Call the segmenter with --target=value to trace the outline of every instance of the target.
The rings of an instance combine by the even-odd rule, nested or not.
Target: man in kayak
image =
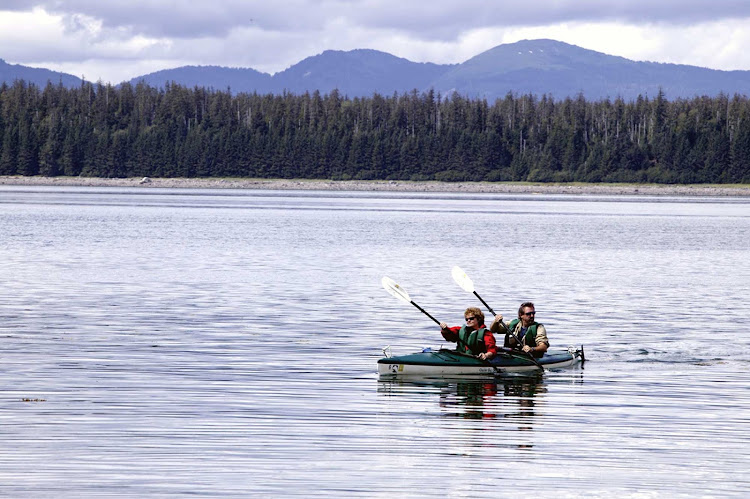
[[[511,321],[507,324],[503,322],[503,316],[498,314],[491,325],[490,330],[494,333],[500,334],[501,332],[505,333],[504,347],[520,349],[536,357],[540,357],[546,352],[549,347],[549,342],[547,336],[545,327],[541,324],[535,321],[535,311],[534,304],[530,302],[525,302],[520,307],[518,313],[518,318]]]
[[[464,313],[466,324],[462,326],[448,327],[445,322],[440,322],[441,332],[442,336],[448,341],[457,342],[457,351],[474,355],[483,360],[488,360],[494,357],[497,353],[496,342],[494,336],[484,323],[485,317],[481,310],[475,307],[469,307]]]

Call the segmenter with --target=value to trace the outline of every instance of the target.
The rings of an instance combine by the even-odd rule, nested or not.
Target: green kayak
[[[490,361],[484,361],[470,355],[447,349],[433,350],[428,348],[420,352],[399,356],[387,356],[378,360],[378,371],[379,375],[402,376],[406,375],[441,376],[490,375],[520,372],[527,372],[567,367],[575,365],[585,360],[583,346],[578,346],[565,349],[550,349],[542,356],[533,360],[526,354],[519,351],[503,348],[499,349],[498,354]]]

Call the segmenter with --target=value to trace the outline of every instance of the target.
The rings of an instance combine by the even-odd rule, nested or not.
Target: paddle
[[[408,293],[403,288],[390,278],[384,276],[381,281],[383,286],[391,295],[404,302],[409,303],[433,320],[436,324],[440,325],[440,322],[431,315],[411,299]],[[471,355],[482,363],[491,367],[498,373],[502,373],[502,371],[485,359],[481,359],[475,356]],[[459,338],[457,338],[457,343],[470,351],[472,350]]]
[[[473,282],[463,270],[459,266],[454,266],[451,273],[454,280],[460,287],[466,291],[474,294],[495,317],[496,314],[492,309],[481,297],[475,290]],[[532,354],[520,351],[519,352],[524,359],[528,358],[541,369],[543,369],[543,367]]]

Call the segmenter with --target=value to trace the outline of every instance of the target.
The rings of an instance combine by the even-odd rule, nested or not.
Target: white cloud
[[[649,25],[623,25],[612,23],[584,24],[571,24],[510,30],[503,39],[503,44],[526,38],[551,38],[612,55],[617,55],[634,60],[693,65],[718,69],[750,69],[750,56],[741,48],[750,44],[750,32],[743,28],[747,25],[744,20],[729,20],[731,21],[704,23],[690,26],[679,26],[659,24]]]
[[[374,29],[395,29],[417,34],[419,38],[439,38],[444,40],[456,38],[469,27],[552,25],[567,22],[614,22],[630,24],[667,22],[671,24],[686,25],[740,17],[750,17],[750,3],[745,0],[608,0],[527,0],[523,2],[489,2],[485,0],[465,0],[461,2],[437,0],[428,3],[412,0],[287,0],[280,2],[253,0],[213,0],[209,2],[190,0],[42,0],[20,1],[5,0],[14,9],[29,9],[31,5],[37,5],[56,14],[73,15],[80,14],[101,19],[105,27],[128,27],[147,36],[194,37],[223,36],[231,30],[254,23],[264,30],[281,31],[317,31],[327,24],[329,19],[339,17],[350,19],[353,24]]]

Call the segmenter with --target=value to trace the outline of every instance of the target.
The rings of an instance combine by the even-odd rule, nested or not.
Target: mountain
[[[179,68],[163,70],[137,77],[130,80],[132,86],[142,81],[153,87],[163,87],[170,82],[175,82],[188,88],[199,87],[212,88],[216,90],[223,91],[230,88],[233,93],[247,92],[270,93],[274,92],[271,82],[271,75],[248,68],[231,68],[216,66],[185,66]]]
[[[414,89],[422,90],[431,87],[431,82],[455,66],[429,63],[417,63],[382,52],[374,50],[359,49],[350,51],[325,51],[317,56],[309,57],[272,77],[272,83],[277,93],[286,90],[295,93],[312,92],[317,89],[322,93],[329,93],[334,89],[338,89],[340,94],[351,96],[370,96],[376,92],[382,95],[407,92]]]
[[[0,59],[0,83],[5,82],[10,85],[17,80],[23,80],[28,83],[32,83],[41,88],[45,87],[48,81],[54,84],[61,83],[63,86],[68,88],[81,85],[82,81],[80,78],[64,73],[44,69],[6,63],[4,60]]]
[[[547,94],[558,99],[575,96],[580,93],[590,100],[621,97],[626,100],[636,99],[640,95],[656,96],[661,88],[667,98],[690,98],[697,95],[750,94],[750,71],[722,71],[684,65],[638,62],[589,50],[554,40],[525,40],[516,43],[501,45],[480,54],[464,62],[431,83],[432,88],[444,94],[455,92],[471,97],[482,97],[490,101],[504,96],[509,92],[520,94]]]
[[[152,86],[162,87],[172,81],[190,88],[197,86],[222,90],[230,88],[233,93],[251,92],[280,94],[284,92],[300,93],[318,91],[325,94],[337,88],[343,97],[367,97],[376,92],[383,95],[433,89],[445,96],[456,93],[473,98],[484,98],[491,102],[508,94],[545,94],[558,100],[582,94],[588,100],[623,97],[626,101],[635,100],[639,95],[653,97],[662,90],[667,99],[688,98],[705,95],[714,96],[720,93],[750,95],[750,71],[721,71],[692,66],[635,61],[594,51],[557,41],[542,39],[500,45],[477,55],[460,64],[448,65],[414,62],[375,50],[329,51],[307,58],[283,71],[272,75],[247,68],[230,68],[214,66],[188,66],[160,71],[129,80],[134,84],[142,80]],[[80,85],[80,79],[61,73],[7,64],[0,59],[0,81],[12,82],[16,79],[23,79],[44,86],[47,80],[67,86]]]
[[[189,66],[160,71],[131,79],[130,83],[135,85],[142,80],[153,86],[163,87],[167,82],[173,81],[189,87],[198,86],[211,87],[217,90],[223,90],[230,86],[233,93],[244,92],[273,93],[280,94],[284,92],[299,93],[319,91],[324,94],[338,88],[341,95],[356,96],[369,96],[374,93],[389,94],[428,87],[432,81],[453,66],[412,62],[386,53],[373,50],[359,49],[346,52],[330,50],[308,58],[273,76],[250,69],[232,69],[213,66]]]

